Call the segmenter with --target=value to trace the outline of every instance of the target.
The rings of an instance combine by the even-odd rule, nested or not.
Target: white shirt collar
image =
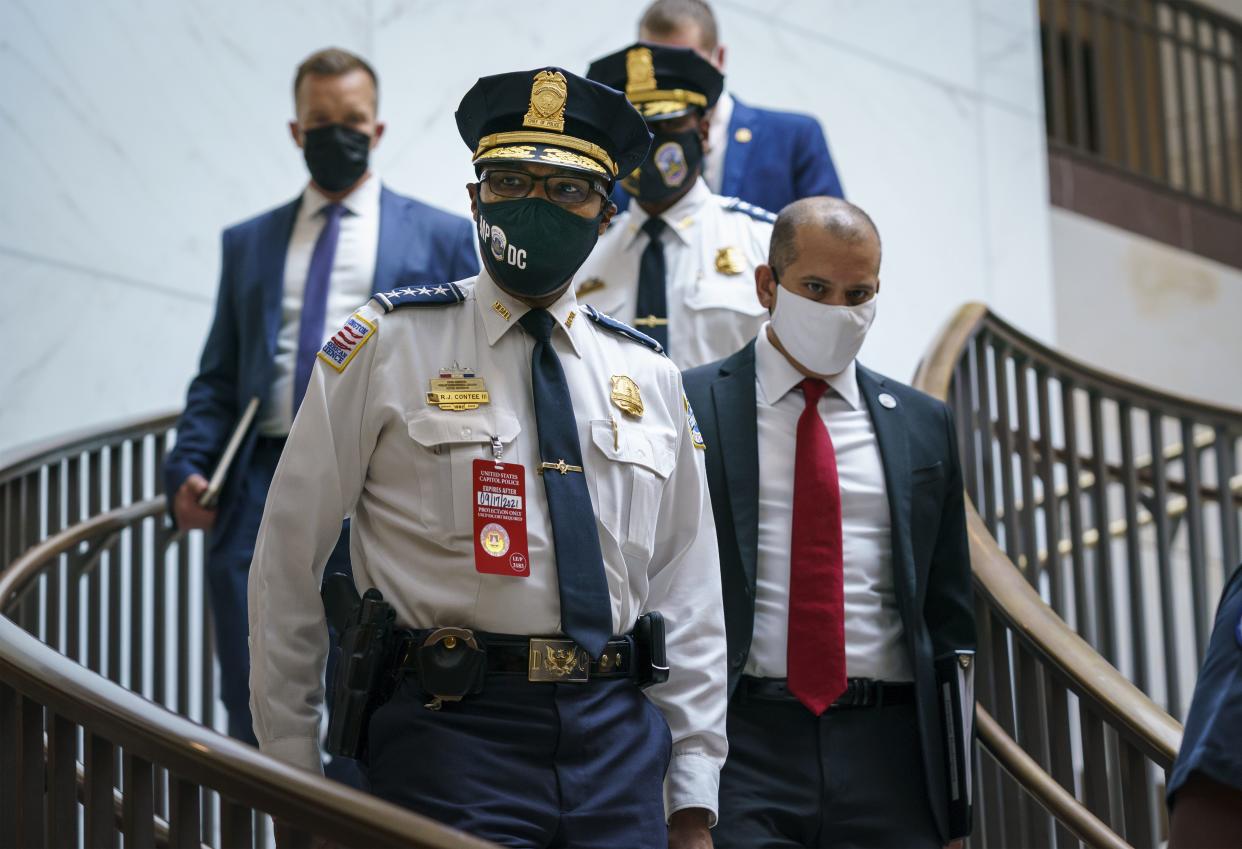
[[[796,387],[805,378],[773,344],[767,335],[770,322],[765,322],[757,335],[755,351],[757,383],[762,394],[761,400],[771,406]],[[857,381],[855,361],[851,360],[848,366],[838,374],[824,378],[829,386],[855,410],[861,410],[861,399]]]
[[[484,266],[479,273],[474,289],[476,306],[491,347],[529,311],[530,307],[503,291],[495,282]],[[575,334],[581,331],[581,322],[586,320],[579,314],[581,310],[576,300],[575,286],[572,281],[562,296],[547,308],[570,341],[571,347],[575,355],[582,356]]]
[[[373,171],[364,181],[340,202],[350,214],[360,216],[377,214],[381,190],[381,185],[379,175]],[[302,196],[301,209],[304,216],[309,218],[316,215],[331,202],[313,183],[308,182]]]
[[[705,180],[700,176],[687,194],[659,216],[668,224],[667,231],[671,232],[685,244],[690,246],[691,242],[689,230],[698,220],[700,211],[713,195]],[[629,206],[629,220],[626,231],[628,239],[626,249],[632,248],[642,226],[650,217],[635,199]]]

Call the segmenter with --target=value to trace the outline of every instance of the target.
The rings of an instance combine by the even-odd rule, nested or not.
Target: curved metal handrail
[[[1052,442],[1047,385],[1035,384],[1036,396],[1027,396],[1026,374],[1016,371],[1010,379],[1005,362],[988,344],[1042,376],[1062,380],[1063,405],[1073,405],[1075,389],[1101,394],[1150,409],[1166,406],[1181,415],[1225,430],[1240,420],[1237,412],[1141,386],[1077,362],[1028,337],[990,313],[984,304],[964,304],[936,337],[917,371],[913,386],[956,407],[968,493],[966,511],[973,574],[981,620],[980,742],[1021,787],[1053,816],[1057,829],[1067,829],[1092,846],[1153,845],[1162,827],[1157,809],[1160,783],[1147,768],[1170,769],[1183,734],[1181,725],[1094,648],[1041,596],[1038,571],[1024,571],[1010,558],[969,496],[973,485],[998,486],[1001,474],[1013,477],[1005,486],[1021,487],[1019,511],[1023,500],[1043,510],[1060,510],[1098,483],[1094,480],[1057,488],[1054,460],[1065,464],[1067,473],[1090,461],[1097,475],[1130,475],[1129,489],[1135,490],[1136,466],[1111,468],[1078,455],[1074,433],[1062,450]],[[1028,830],[1035,816],[1026,808],[1020,818],[1009,806],[1021,800],[1001,784],[985,786],[985,807],[992,806],[988,831],[1008,834],[1008,841],[1053,840],[1050,832],[1014,832],[1016,819]],[[1050,536],[1062,517],[1038,528],[1028,514],[1018,530],[1028,540],[1047,529]],[[1012,380],[1019,423],[1017,433],[1007,432],[1011,398],[1006,380]],[[1127,787],[1122,813],[1108,790],[1119,782]],[[1081,748],[1076,756],[1070,742],[1070,725],[1081,722]],[[993,523],[1011,518],[989,501]],[[1149,511],[1160,516],[1159,499],[1146,503]],[[1037,496],[1031,478],[1037,476],[1044,484]],[[1084,583],[1076,577],[1073,591],[1078,599]],[[1035,417],[1040,431],[1038,441],[1030,432]],[[1075,546],[1087,535],[1079,524]],[[1116,731],[1116,742],[1108,742],[1107,727]],[[1000,440],[1000,457],[994,456],[994,439]],[[1067,433],[1075,428],[1072,416],[1065,423]],[[1082,773],[1073,765],[1081,757]]]
[[[303,830],[351,845],[413,846],[429,849],[494,849],[494,844],[467,835],[343,785],[272,759],[259,751],[176,714],[87,669],[31,636],[6,616],[0,614],[0,682],[42,706],[133,754],[203,787],[220,791],[248,806],[294,823]],[[103,513],[48,539],[28,551],[0,574],[0,608],[8,604],[34,585],[44,566],[85,542],[115,534],[163,511],[163,499],[155,498]]]
[[[1101,849],[1134,849],[1126,842],[1082,805],[1039,766],[1001,727],[983,707],[976,707],[977,736],[980,743],[1023,788],[1034,797],[1077,837],[1089,846]]]
[[[170,430],[175,424],[180,414],[180,410],[166,410],[122,419],[104,424],[81,428],[49,438],[18,446],[0,453],[0,481],[5,481],[37,469],[53,459],[87,452],[114,444],[118,438],[128,434],[153,433]]]

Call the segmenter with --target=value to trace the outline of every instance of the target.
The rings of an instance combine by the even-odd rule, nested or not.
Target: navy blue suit
[[[743,103],[735,97],[729,128],[720,195],[738,198],[769,211],[778,212],[794,200],[814,196],[845,196],[821,126],[815,118],[805,114],[758,108]],[[629,197],[619,186],[612,196],[621,211],[628,207]],[[750,139],[743,143],[736,138],[740,129],[745,137]]]
[[[790,741],[780,764],[760,772],[784,775],[797,784],[770,798],[752,785],[740,791],[745,798],[734,800],[729,795],[731,763],[726,763],[720,797],[722,825],[731,805],[735,811],[752,803],[767,807],[748,823],[731,823],[718,837],[717,846],[848,845],[869,845],[917,845],[912,834],[891,831],[920,821],[938,834],[939,846],[950,841],[947,800],[945,754],[933,659],[956,650],[974,650],[976,641],[960,461],[950,412],[942,402],[858,365],[857,381],[872,420],[884,470],[890,513],[894,588],[915,680],[915,702],[899,720],[895,706],[885,729],[878,726],[880,712],[829,711],[818,719],[796,703],[783,710],[774,739]],[[759,488],[755,342],[728,358],[685,372],[685,388],[707,447],[705,461],[718,538],[730,675],[730,762],[742,758],[746,748],[745,732],[754,728],[754,716],[741,716],[737,691],[753,637],[758,550]],[[822,831],[791,842],[770,841],[766,828],[783,817]],[[885,751],[850,751],[851,742],[879,728]],[[823,795],[793,811],[794,798],[807,786],[823,786]],[[820,748],[833,751],[831,787],[817,759]],[[797,742],[797,723],[808,724],[807,741]],[[907,762],[899,761],[903,740],[909,739]],[[890,409],[879,401],[884,393],[895,402]],[[834,822],[834,810],[842,810],[842,821]],[[908,763],[908,768],[888,769],[898,763]]]
[[[222,241],[222,268],[215,313],[200,361],[199,372],[189,386],[185,408],[177,424],[177,442],[165,461],[164,481],[170,514],[176,490],[194,472],[209,478],[248,399],[257,396],[266,401],[273,377],[288,245],[300,205],[300,198],[224,230]],[[279,455],[279,446],[258,438],[253,427],[243,442],[222,490],[216,522],[208,538],[207,570],[222,673],[222,698],[229,713],[229,734],[253,742],[249,708],[246,579],[266,495]],[[378,246],[372,292],[386,291],[406,284],[437,283],[467,278],[478,273],[474,229],[468,220],[381,188]],[[347,539],[344,533],[332,560],[339,570],[348,568]]]
[[[1176,794],[1192,774],[1197,773],[1213,781],[1242,791],[1242,748],[1239,744],[1239,734],[1242,730],[1242,567],[1238,567],[1223,590],[1209,644],[1197,681],[1178,756],[1172,768],[1166,791],[1170,804],[1174,803]]]

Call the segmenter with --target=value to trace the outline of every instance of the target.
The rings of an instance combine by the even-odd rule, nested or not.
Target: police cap
[[[501,74],[480,78],[464,96],[455,115],[459,133],[472,152],[476,169],[492,162],[537,162],[602,175],[610,180],[639,166],[646,156],[652,139],[643,119],[621,92],[553,66],[527,71]]]
[[[588,78],[625,91],[627,97],[641,112],[647,121],[660,121],[682,116],[696,108],[704,112],[714,106],[723,90],[724,77],[712,64],[690,49],[639,42],[593,62],[587,72]]]

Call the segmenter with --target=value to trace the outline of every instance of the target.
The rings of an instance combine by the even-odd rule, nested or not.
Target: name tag
[[[525,470],[522,464],[500,463],[485,459],[476,459],[473,463],[473,481],[472,492],[474,523],[474,541],[476,570],[480,573],[526,578],[530,575],[530,566],[526,525]]]

